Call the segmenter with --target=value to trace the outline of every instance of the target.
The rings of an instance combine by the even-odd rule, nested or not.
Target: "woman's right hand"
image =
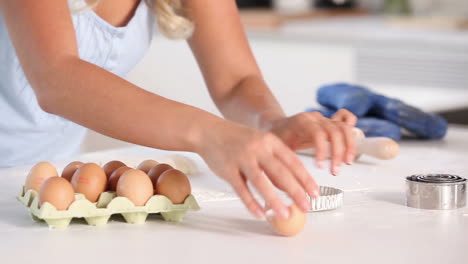
[[[288,147],[273,133],[252,129],[229,121],[222,121],[218,126],[209,128],[208,136],[204,136],[200,143],[198,152],[214,173],[231,184],[234,189],[250,212],[258,218],[263,218],[265,214],[264,209],[255,198],[247,183],[250,182],[276,215],[284,219],[288,218],[288,209],[281,200],[275,190],[274,186],[287,193],[304,212],[310,210],[310,202],[306,194],[312,197],[319,197],[319,187],[310,175],[294,152]]]

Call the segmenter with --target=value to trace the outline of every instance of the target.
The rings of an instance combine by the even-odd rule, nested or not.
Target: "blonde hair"
[[[192,34],[194,29],[194,25],[188,18],[183,15],[184,12],[182,4],[182,0],[145,0],[148,6],[152,7],[154,12],[156,16],[158,26],[162,33],[167,37],[171,39],[185,39],[189,38]]]
[[[190,37],[193,33],[194,27],[193,23],[184,15],[184,11],[182,3],[183,0],[144,0],[148,6],[148,7],[152,9],[156,16],[156,20],[158,25],[159,30],[169,39],[186,39]],[[83,7],[73,8],[74,11],[80,11],[86,9],[91,9],[97,6],[101,0],[94,0],[92,1],[87,1],[87,5]]]

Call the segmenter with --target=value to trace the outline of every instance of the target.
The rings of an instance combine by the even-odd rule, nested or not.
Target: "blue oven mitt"
[[[337,110],[344,108],[348,110],[354,114],[358,117],[364,116],[369,110],[372,106],[373,102],[373,99],[369,90],[363,87],[355,85],[351,85],[344,83],[337,83],[335,84],[325,85],[319,88],[317,92],[317,99],[318,103],[327,108]]]
[[[374,102],[373,106],[368,113],[390,121],[404,128],[416,136],[422,139],[440,139],[444,137],[447,131],[448,125],[447,121],[441,116],[434,114],[426,113],[414,107],[410,106],[399,100],[390,98],[381,95],[373,94]]]
[[[355,126],[359,128],[365,133],[366,137],[385,137],[390,138],[397,141],[401,139],[402,135],[401,128],[397,125],[389,121],[373,117],[362,117],[364,118],[359,118]]]
[[[346,108],[358,117],[371,116],[386,120],[404,128],[417,137],[423,139],[440,139],[444,137],[446,133],[448,124],[440,115],[426,113],[414,107],[410,106],[399,100],[374,93],[365,87],[341,83],[321,86],[317,92],[317,99],[320,104],[332,110],[337,110],[342,108]]]

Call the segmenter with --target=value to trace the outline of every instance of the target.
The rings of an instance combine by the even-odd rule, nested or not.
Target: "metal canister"
[[[416,208],[427,209],[437,209],[441,210],[461,208],[466,206],[466,187],[467,179],[461,177],[456,175],[444,174],[423,174],[419,175],[413,175],[406,178],[406,182],[407,190],[406,188],[407,206]]]

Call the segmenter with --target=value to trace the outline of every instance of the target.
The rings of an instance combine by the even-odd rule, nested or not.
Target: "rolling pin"
[[[378,159],[386,160],[391,159],[397,156],[399,152],[399,145],[393,140],[389,138],[383,137],[378,137],[366,138],[363,132],[357,128],[353,129],[356,139],[356,160],[362,155],[366,155],[371,156]],[[297,153],[305,155],[315,155],[315,149],[305,149],[297,151]],[[329,158],[330,156],[330,148],[326,148],[328,152],[326,156]]]

